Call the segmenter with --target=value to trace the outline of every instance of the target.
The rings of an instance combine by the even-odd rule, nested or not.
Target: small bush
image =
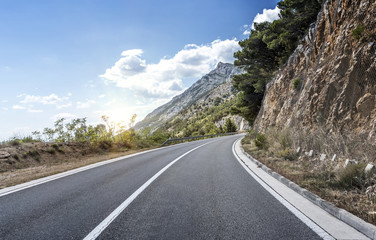
[[[280,133],[279,138],[279,143],[280,143],[282,148],[284,149],[288,149],[292,144],[292,140],[290,136],[287,131],[284,131]]]
[[[356,164],[348,166],[337,174],[337,183],[339,187],[347,189],[355,188],[359,188],[360,190],[363,186],[364,188],[365,180],[365,176],[364,172],[365,164],[363,163],[359,163],[361,164]]]
[[[242,140],[242,144],[250,144],[251,142],[251,137],[252,136],[249,135],[245,136]]]
[[[278,152],[277,156],[283,158],[283,159],[293,161],[297,159],[298,158],[298,154],[292,150],[288,148],[285,149]]]
[[[269,146],[266,136],[263,134],[259,133],[258,135],[257,133],[256,139],[254,141],[255,145],[260,149],[262,149],[267,150],[268,148],[268,144]]]
[[[21,141],[20,140],[16,138],[12,138],[12,139],[8,141],[10,145],[11,144],[13,146],[17,146],[21,144]]]
[[[300,89],[302,82],[303,81],[299,78],[296,78],[293,83],[293,86],[295,90],[296,90]]]
[[[111,148],[112,146],[112,141],[108,140],[101,140],[103,141],[99,141],[98,144],[98,148],[102,149],[103,150],[107,150]]]
[[[47,152],[51,154],[56,154],[56,150],[54,149],[48,149]]]
[[[360,24],[361,25],[359,25],[352,31],[352,35],[356,40],[360,40],[363,36],[364,30],[365,32],[365,28],[364,26]]]
[[[35,139],[34,140],[32,136],[28,136],[24,137],[20,140],[24,143],[38,142],[39,141]]]
[[[36,160],[40,159],[39,158],[39,154],[38,151],[34,150],[29,150],[27,154]]]

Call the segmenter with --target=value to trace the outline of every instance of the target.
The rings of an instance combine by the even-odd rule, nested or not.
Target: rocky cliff
[[[222,84],[227,82],[227,85],[222,86],[223,91],[217,91],[222,93],[221,97],[224,95],[229,95],[232,93],[228,90],[231,88],[231,77],[236,74],[239,74],[239,70],[235,68],[232,64],[228,63],[223,63],[219,62],[216,68],[209,73],[204,76],[196,82],[190,87],[180,95],[176,96],[169,102],[159,107],[149,114],[141,121],[136,124],[135,127],[136,130],[142,129],[147,127],[151,127],[151,129],[155,129],[161,126],[169,119],[177,115],[182,110],[187,108],[195,103],[200,100],[210,98],[208,95],[212,90]]]
[[[366,134],[370,140],[376,138],[376,27],[376,2],[372,0],[328,0],[324,4],[316,22],[312,24],[307,35],[301,42],[286,64],[278,72],[268,85],[264,98],[262,107],[254,125],[259,129],[264,130],[269,127],[273,126],[279,129],[286,128],[294,128],[309,132],[316,128],[326,129],[324,131],[341,133],[348,132],[352,134]]]

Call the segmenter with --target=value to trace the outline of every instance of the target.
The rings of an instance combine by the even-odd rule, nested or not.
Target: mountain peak
[[[209,75],[212,74],[216,74],[227,75],[231,73],[234,69],[234,65],[230,63],[228,63],[218,62],[218,63],[215,69],[210,72]]]
[[[140,129],[145,128],[150,126],[153,130],[160,126],[169,119],[178,114],[182,110],[194,103],[199,99],[209,93],[213,89],[232,78],[232,75],[239,73],[239,70],[235,68],[233,64],[219,62],[214,70],[207,74],[197,81],[190,87],[181,94],[175,97],[169,102],[159,107],[145,117],[145,119],[139,122],[135,125],[135,129]]]

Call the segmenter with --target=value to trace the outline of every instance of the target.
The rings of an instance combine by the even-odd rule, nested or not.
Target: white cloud
[[[252,24],[252,29],[254,29],[254,23],[268,22],[272,22],[275,20],[279,19],[280,18],[279,16],[280,10],[277,6],[273,9],[263,9],[263,13],[262,14],[258,13],[255,17]]]
[[[97,97],[99,98],[103,98],[107,95],[104,94],[102,94]]]
[[[180,93],[184,90],[183,80],[187,78],[198,78],[207,73],[216,66],[219,61],[226,62],[233,62],[233,53],[239,50],[240,48],[236,39],[230,40],[215,40],[209,44],[200,46],[193,44],[188,44],[171,58],[165,57],[155,64],[146,64],[146,62],[142,57],[143,51],[140,49],[133,49],[122,52],[122,56],[112,67],[107,69],[104,74],[99,76],[110,82],[114,82],[116,86],[132,90],[137,95],[147,99],[164,99],[169,98]]]
[[[59,113],[57,114],[52,117],[52,120],[56,121],[57,120],[63,118],[68,120],[72,119],[77,118],[77,116],[71,113]]]
[[[42,110],[38,110],[31,108],[34,106],[30,106],[26,107],[21,105],[14,105],[13,104],[12,109],[19,110],[26,110],[31,113],[38,113],[43,112]],[[7,108],[3,108],[3,110],[8,110]]]
[[[18,110],[22,110],[26,109],[26,107],[19,105],[13,105],[12,108]]]
[[[28,112],[33,113],[40,113],[44,111],[42,110],[32,109],[28,109]]]
[[[24,97],[24,99],[19,102],[24,104],[33,103],[38,103],[46,105],[51,105],[56,104],[63,101],[65,99],[59,97],[55,94],[51,94],[47,96],[32,95],[22,94],[17,97]]]
[[[8,108],[7,107],[3,107],[2,110],[4,111],[8,111]]]
[[[275,20],[279,19],[280,18],[279,16],[280,10],[277,6],[273,9],[263,9],[263,10],[262,14],[258,13],[257,14],[253,20],[252,24],[250,25],[243,25],[243,29],[245,29],[243,33],[243,35],[248,35],[251,33],[251,29],[254,29],[254,25],[255,23],[268,22],[272,22]]]
[[[141,49],[133,49],[129,50],[123,51],[121,55],[124,56],[141,56],[143,54],[143,50]]]
[[[71,102],[67,102],[69,103],[58,105],[56,105],[56,108],[59,109],[70,107],[72,106],[72,103]]]
[[[77,104],[77,108],[80,109],[89,108],[91,105],[96,103],[96,101],[94,100],[85,100],[87,101],[83,102],[78,101]]]
[[[246,29],[243,33],[243,35],[248,35],[252,32],[251,31],[247,29],[247,31]]]
[[[16,97],[21,98],[23,99],[19,102],[20,104],[13,106],[13,109],[22,109],[32,113],[43,112],[43,110],[38,110],[34,109],[34,105],[36,104],[45,105],[54,105],[58,109],[64,108],[72,106],[72,102],[67,102],[72,94],[70,93],[69,92],[67,96],[60,97],[57,95],[52,93],[52,94],[46,96],[34,95],[25,94],[21,94]]]

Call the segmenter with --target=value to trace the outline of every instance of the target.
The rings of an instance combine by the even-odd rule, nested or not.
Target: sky
[[[0,0],[0,140],[6,140],[13,136],[25,136],[36,130],[40,131],[47,127],[52,127],[56,120],[63,117],[67,120],[86,117],[89,124],[101,123],[101,115],[108,115],[113,122],[128,122],[133,114],[137,114],[136,121],[140,121],[155,108],[167,102],[174,96],[181,93],[204,75],[214,68],[219,61],[233,63],[233,53],[240,49],[238,41],[247,38],[254,22],[271,21],[278,18],[277,0],[260,1],[248,0],[193,0],[187,1],[165,0],[33,0]]]

